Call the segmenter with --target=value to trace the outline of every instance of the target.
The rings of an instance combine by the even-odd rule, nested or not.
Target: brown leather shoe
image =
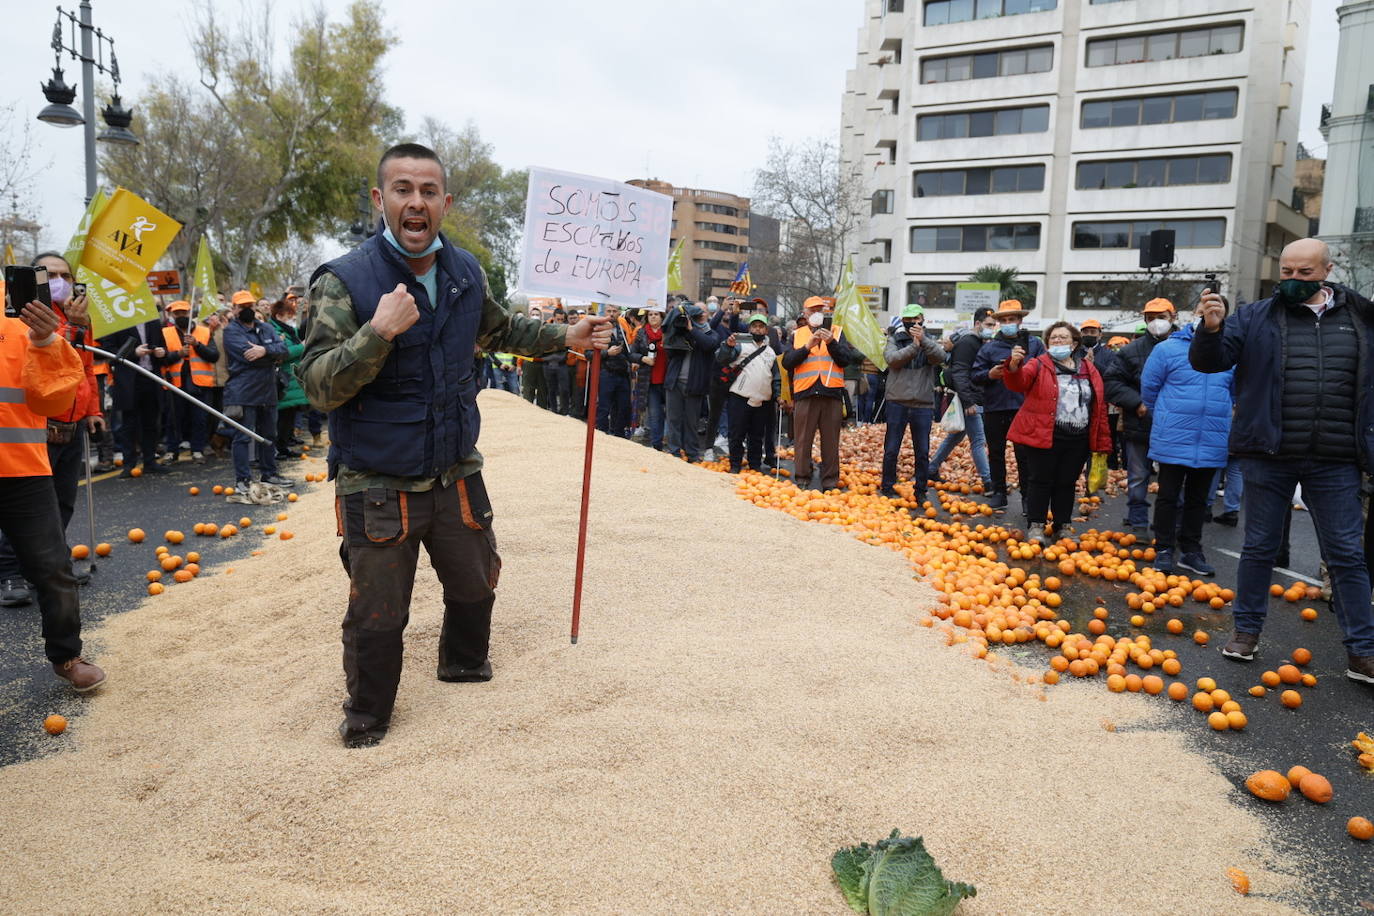
[[[102,685],[106,679],[106,674],[102,669],[78,656],[63,663],[53,663],[53,668],[56,674],[61,678],[68,681],[78,693],[84,693],[95,689]]]
[[[1346,673],[1348,678],[1365,683],[1374,684],[1374,656],[1360,656],[1348,655],[1348,669]]]
[[[1226,658],[1238,661],[1248,662],[1253,660],[1260,635],[1239,631],[1235,631],[1230,641],[1222,648],[1221,653]]]

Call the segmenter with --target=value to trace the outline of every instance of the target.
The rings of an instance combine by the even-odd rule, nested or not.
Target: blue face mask
[[[986,340],[991,339],[995,336],[996,332],[995,328],[980,327],[978,331],[978,336],[982,339]]]
[[[1071,354],[1073,349],[1071,345],[1056,345],[1048,347],[1048,352],[1051,357],[1056,360],[1061,360],[1067,358]]]
[[[402,247],[395,237],[389,225],[383,230],[383,238],[398,252],[407,259],[420,259],[443,248],[442,243],[437,235],[427,248],[418,254],[410,253]]]
[[[999,326],[999,332],[1002,336],[1009,337],[1014,337],[1020,332],[1020,326],[1018,322],[1017,324],[1004,324]]]

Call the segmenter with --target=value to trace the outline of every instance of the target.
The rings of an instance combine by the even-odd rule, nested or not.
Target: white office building
[[[1014,267],[1034,292],[1033,327],[1061,318],[1121,325],[1153,294],[1157,277],[1139,268],[1138,240],[1158,228],[1175,230],[1176,253],[1166,289],[1177,300],[1192,299],[1204,273],[1217,272],[1231,298],[1244,302],[1264,295],[1277,279],[1279,251],[1286,242],[1306,234],[1307,221],[1291,207],[1309,0],[867,0],[855,68],[848,74],[842,117],[842,156],[861,171],[871,202],[867,230],[854,254],[864,283],[880,288],[887,312],[913,300],[924,303],[936,323],[957,323],[954,286],[982,266]]]
[[[1330,244],[1344,280],[1367,294],[1374,279],[1374,55],[1370,48],[1374,38],[1374,0],[1359,0],[1342,4],[1337,10],[1340,32],[1332,103],[1322,112],[1321,130],[1328,143],[1323,204],[1320,220],[1320,236]]]

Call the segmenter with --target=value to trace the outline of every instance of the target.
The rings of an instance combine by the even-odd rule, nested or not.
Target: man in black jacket
[[[1274,297],[1246,305],[1228,318],[1221,295],[1210,291],[1201,299],[1201,323],[1190,346],[1190,363],[1200,372],[1220,372],[1234,367],[1236,405],[1229,450],[1243,460],[1245,531],[1234,610],[1235,632],[1221,652],[1227,658],[1247,662],[1254,658],[1268,603],[1268,585],[1294,489],[1300,484],[1332,582],[1332,606],[1343,630],[1349,678],[1374,685],[1374,610],[1371,606],[1360,495],[1362,472],[1368,473],[1374,453],[1374,305],[1353,290],[1326,281],[1332,266],[1326,244],[1314,238],[1290,243],[1280,255],[1280,284]]]
[[[984,494],[993,490],[986,440],[982,420],[983,386],[974,384],[971,377],[972,364],[984,342],[995,336],[999,324],[990,307],[981,307],[975,311],[972,331],[961,336],[955,343],[949,355],[944,375],[947,383],[959,397],[965,413],[965,431],[946,435],[930,463],[930,481],[941,482],[940,468],[961,441],[967,437],[974,464],[984,488]]]
[[[1148,301],[1143,310],[1147,332],[1118,351],[1103,373],[1106,400],[1121,407],[1123,419],[1123,442],[1128,474],[1127,516],[1122,525],[1136,529],[1148,529],[1150,522],[1148,493],[1152,467],[1148,455],[1152,416],[1142,400],[1140,388],[1142,371],[1153,348],[1176,330],[1176,309],[1168,299],[1158,298]]]
[[[112,397],[113,408],[120,413],[119,443],[123,456],[122,477],[131,477],[141,458],[143,474],[165,474],[168,470],[155,460],[160,436],[160,421],[165,393],[158,383],[119,363],[111,363],[111,371],[113,380]],[[128,349],[128,360],[156,374],[173,361],[166,349],[161,320],[152,320],[104,336],[101,341],[102,348],[115,353]]]
[[[620,308],[615,305],[606,305],[606,314],[611,323],[611,340],[601,362],[600,383],[597,416],[597,429],[624,438],[631,432],[628,427],[630,417],[629,346],[620,317]]]

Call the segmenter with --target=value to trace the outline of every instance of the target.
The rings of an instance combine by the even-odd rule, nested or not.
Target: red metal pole
[[[571,628],[571,644],[577,644],[579,635],[580,615],[592,465],[599,387],[599,374],[601,358],[601,350],[594,350],[588,369],[588,380],[587,429],[586,434],[583,481],[580,514]]]

